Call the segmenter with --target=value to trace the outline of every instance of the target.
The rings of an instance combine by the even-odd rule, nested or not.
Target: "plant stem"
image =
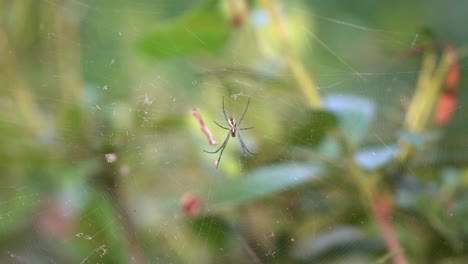
[[[275,7],[270,0],[259,0],[260,3],[264,9],[268,14],[272,22],[277,34],[285,56],[288,64],[299,85],[299,87],[302,91],[310,107],[318,109],[322,106],[321,98],[316,86],[314,82],[310,77],[304,66],[289,44],[284,26],[279,14],[276,11]]]
[[[421,133],[427,129],[431,115],[436,106],[440,91],[442,90],[445,78],[451,65],[456,59],[457,56],[454,50],[446,50],[443,54],[441,59],[436,69],[436,56],[434,52],[430,51],[423,56],[422,69],[420,73],[413,98],[407,112],[404,125],[405,130],[412,133]],[[400,153],[397,156],[397,160],[406,160],[410,154],[413,148],[412,145],[405,141],[400,141],[401,149]]]
[[[393,264],[404,264],[408,263],[407,259],[403,251],[391,221],[393,208],[392,207],[392,202],[390,197],[385,195],[379,195],[375,200],[373,204],[373,212],[383,236],[384,241],[388,250],[393,256]]]
[[[403,252],[399,241],[391,222],[393,198],[390,196],[386,196],[382,195],[377,192],[377,182],[380,177],[375,173],[365,172],[355,161],[353,155],[354,151],[346,141],[340,131],[336,130],[333,134],[340,144],[344,149],[344,154],[346,158],[350,176],[352,177],[355,184],[360,195],[363,205],[366,206],[367,212],[374,217],[381,230],[383,238],[389,252],[393,255],[393,264],[404,264],[408,263],[407,259]]]
[[[0,56],[4,63],[0,65],[0,78],[4,78],[6,87],[7,85],[6,93],[10,93],[15,103],[11,110],[1,114],[2,117],[6,119],[19,119],[14,121],[26,128],[34,135],[39,135],[43,129],[45,122],[39,110],[28,82],[26,80],[27,72],[19,70],[21,66],[16,56],[16,51],[10,43],[10,39],[6,32],[0,29]],[[4,117],[10,113],[18,113],[18,116],[12,117]]]

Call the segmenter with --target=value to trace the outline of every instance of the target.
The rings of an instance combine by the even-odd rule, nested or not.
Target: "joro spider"
[[[238,137],[239,141],[245,158],[247,154],[256,155],[248,150],[239,132],[241,130],[247,130],[255,127],[238,128],[242,122],[245,115],[248,109],[251,97],[249,97],[246,107],[240,119],[238,125],[233,117],[227,117],[224,106],[224,96],[222,102],[222,108],[225,119],[227,124],[228,124],[229,128],[221,125],[215,121],[213,121],[215,124],[224,129],[229,131],[222,145],[215,151],[209,151],[203,150],[204,152],[212,154],[219,153],[217,152],[221,151],[219,156],[215,164],[217,169],[218,168],[222,155],[226,147],[230,137]],[[245,167],[245,162],[244,165]]]

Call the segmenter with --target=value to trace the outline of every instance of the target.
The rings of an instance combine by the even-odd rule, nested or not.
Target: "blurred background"
[[[406,1],[220,0],[176,1],[0,0],[0,263],[468,263],[468,138],[468,124],[463,113],[467,96],[465,75],[468,34],[466,13],[468,2],[460,0],[440,1]],[[240,127],[255,127],[241,132],[243,144],[238,137],[230,138],[218,166],[218,154],[203,153],[219,149],[228,132],[212,122],[228,127],[223,112],[239,120],[251,99]],[[210,144],[211,135],[217,144]]]

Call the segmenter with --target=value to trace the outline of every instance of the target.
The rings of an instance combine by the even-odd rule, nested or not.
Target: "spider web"
[[[283,252],[278,252],[275,242],[287,243],[291,249],[289,256],[299,262],[328,247],[332,251],[315,260],[319,263],[374,263],[375,259],[361,253],[347,255],[331,244],[342,238],[344,250],[352,251],[360,246],[344,242],[363,237],[364,233],[348,226],[329,226],[330,232],[317,233],[321,244],[300,236],[298,232],[280,232],[293,229],[298,213],[303,219],[322,210],[330,197],[302,188],[283,190],[285,194],[253,201],[253,206],[239,209],[225,208],[207,212],[207,216],[197,219],[183,216],[178,205],[182,197],[188,193],[203,198],[202,204],[210,204],[220,183],[227,185],[264,166],[311,159],[308,150],[292,145],[294,129],[301,126],[306,103],[294,76],[287,69],[287,63],[273,40],[276,36],[267,30],[258,35],[246,29],[238,29],[220,56],[150,63],[135,54],[135,43],[151,23],[175,17],[195,7],[197,2],[167,1],[62,1],[48,0],[37,4],[49,12],[73,16],[79,21],[82,39],[73,44],[82,48],[82,73],[87,120],[98,120],[81,140],[91,148],[84,152],[73,121],[46,127],[36,141],[27,134],[5,133],[2,168],[6,173],[0,187],[0,224],[1,244],[0,262],[11,263],[187,263],[216,263],[220,261],[251,263],[287,263]],[[399,52],[409,50],[421,43],[420,27],[426,23],[444,38],[467,42],[460,32],[462,25],[457,7],[441,14],[438,3],[431,3],[424,7],[414,3],[377,4],[323,3],[316,1],[283,2],[281,11],[294,30],[289,37],[294,48],[313,77],[321,95],[352,95],[370,98],[378,108],[375,119],[386,120],[372,127],[364,145],[389,146],[402,120],[420,70],[420,65],[396,56]],[[246,145],[255,155],[246,157],[247,167],[243,170],[244,157],[238,140],[231,137],[217,171],[213,164],[217,156],[201,152],[210,148],[190,111],[196,107],[219,145],[225,137],[226,131],[216,126],[212,120],[224,125],[221,101],[224,95],[227,115],[240,118],[249,97],[251,102],[241,127],[256,127],[241,132]],[[73,105],[72,95],[59,97],[50,87],[71,76],[60,73],[45,76],[32,96],[44,112],[51,112],[46,120],[50,125],[55,108]],[[49,46],[39,63],[42,68],[50,66],[46,61],[58,55],[57,39],[61,33],[42,23],[47,31],[39,32]],[[265,27],[269,22],[266,13],[254,7],[247,19],[254,29]],[[387,10],[399,13],[413,11],[408,21],[397,21],[390,15],[378,16]],[[5,128],[25,126],[20,119],[8,115],[0,123]],[[348,188],[338,177],[321,178],[318,184]],[[287,197],[304,198],[302,204],[290,204]],[[10,99],[2,99],[1,105],[7,110]],[[214,247],[212,241],[220,241],[221,246]],[[298,231],[315,227],[300,226]],[[214,229],[217,236],[211,238]]]

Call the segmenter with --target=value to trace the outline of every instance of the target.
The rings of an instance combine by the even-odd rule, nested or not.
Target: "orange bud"
[[[439,97],[438,106],[437,104],[435,119],[436,123],[440,125],[444,125],[451,119],[456,108],[457,100],[457,98],[454,92],[445,92]]]
[[[455,61],[450,67],[446,77],[445,83],[446,85],[446,89],[450,90],[454,90],[458,86],[460,77],[460,71],[458,61]]]

